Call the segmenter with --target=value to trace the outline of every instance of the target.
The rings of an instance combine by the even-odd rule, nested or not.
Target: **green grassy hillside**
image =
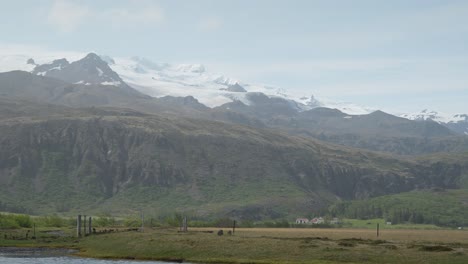
[[[432,224],[457,227],[458,226],[468,226],[468,189],[450,190],[440,190],[414,191],[391,195],[387,195],[370,199],[344,202],[336,204],[330,208],[331,213],[345,217],[362,219],[383,218],[395,224],[403,223]]]
[[[2,107],[0,102],[0,109],[8,109],[0,115],[0,210],[34,213],[59,213],[72,214],[77,212],[110,213],[126,213],[150,210],[159,215],[187,212],[200,217],[234,217],[253,220],[282,218],[306,214],[325,208],[337,200],[359,199],[409,191],[420,188],[460,188],[466,173],[466,166],[457,162],[425,160],[410,160],[328,144],[314,140],[290,136],[269,130],[209,121],[173,117],[165,115],[148,115],[131,110],[106,108],[75,109],[45,105],[7,102]]]

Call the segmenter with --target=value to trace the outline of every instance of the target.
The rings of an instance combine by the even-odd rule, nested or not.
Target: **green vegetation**
[[[89,236],[76,239],[75,234],[75,219],[56,215],[42,216],[34,216],[11,214],[0,214],[0,246],[43,247],[60,247],[78,249],[78,256],[99,258],[186,261],[196,263],[299,263],[399,263],[466,263],[468,246],[466,242],[467,231],[442,229],[432,225],[398,225],[386,226],[383,219],[370,219],[366,220],[344,219],[340,228],[297,228],[277,228],[292,225],[286,221],[239,222],[235,234],[228,234],[232,229],[232,219],[224,218],[211,221],[189,221],[189,233],[182,233],[170,226],[178,226],[184,215],[177,213],[164,219],[145,218],[145,232],[136,232],[134,228],[141,226],[141,219],[136,215],[132,217],[120,217],[102,216],[92,218],[97,233]],[[381,233],[377,239],[374,229],[377,222],[381,225]],[[225,231],[221,237],[217,234],[219,230]],[[209,226],[215,227],[196,228],[195,226]],[[248,225],[252,228],[240,228]],[[354,227],[350,229],[342,227]]]
[[[28,228],[32,227],[32,222],[30,216],[26,215],[6,214],[0,214],[0,229],[11,229],[24,228]]]
[[[305,214],[317,213],[339,200],[350,200],[359,197],[372,197],[420,188],[459,188],[468,184],[463,158],[442,158],[439,162],[436,156],[425,159],[409,159],[328,144],[311,139],[290,136],[270,130],[211,121],[162,115],[152,115],[116,108],[73,109],[32,104],[4,102],[0,101],[0,141],[5,143],[0,150],[0,156],[5,157],[0,177],[0,210],[21,213],[74,215],[81,212],[97,215],[134,215],[143,210],[159,220],[178,212],[192,216],[192,219],[213,220],[222,216],[251,221],[272,220],[276,222]],[[407,216],[402,212],[401,222],[413,217],[418,222],[428,221],[424,215]],[[404,122],[398,119],[393,122]]]
[[[216,235],[220,228],[190,228],[188,233],[182,233],[173,228],[145,228],[145,232],[128,231],[114,228],[114,232],[88,236],[80,239],[72,237],[73,229],[52,229],[54,230],[39,229],[37,239],[25,239],[28,230],[0,230],[0,246],[59,247],[78,249],[78,256],[100,258],[179,261],[198,263],[276,263],[280,264],[329,263],[422,263],[452,264],[466,263],[468,246],[466,242],[466,231],[450,230],[391,230],[383,231],[380,237],[376,239],[374,230],[336,229],[258,228],[237,229],[233,235],[229,235],[225,227],[223,236]]]
[[[416,191],[378,197],[370,199],[343,202],[335,205],[330,208],[331,214],[354,219],[363,219],[384,218],[386,222],[391,222],[392,225],[405,223],[420,224],[426,224],[455,227],[460,226],[468,226],[468,189],[462,189],[458,190],[440,190]]]
[[[34,226],[39,227],[71,227],[75,225],[75,218],[62,217],[57,215],[35,216],[31,216],[22,214],[0,213],[0,229],[8,229],[31,228]]]

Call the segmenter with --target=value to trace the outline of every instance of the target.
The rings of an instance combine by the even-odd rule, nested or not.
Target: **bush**
[[[29,215],[13,215],[14,219],[19,226],[25,228],[30,228],[32,227],[32,223],[31,219]]]
[[[51,216],[46,216],[38,218],[39,225],[47,227],[59,227],[72,226],[74,222],[73,220],[69,221],[66,220],[68,219],[65,219],[56,215],[49,215]]]
[[[4,214],[0,214],[0,228],[4,229],[8,229],[25,228],[31,228],[32,226],[32,222],[29,216],[27,215],[13,215],[15,214],[10,215]]]

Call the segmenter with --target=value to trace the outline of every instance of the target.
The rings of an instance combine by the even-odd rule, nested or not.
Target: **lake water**
[[[170,262],[144,261],[114,260],[102,260],[83,258],[68,256],[66,255],[73,253],[73,251],[61,249],[57,249],[53,250],[49,249],[34,249],[12,248],[0,248],[0,263],[3,264],[167,264]]]

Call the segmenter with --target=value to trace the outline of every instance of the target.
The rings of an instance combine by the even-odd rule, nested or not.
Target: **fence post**
[[[92,234],[92,219],[90,215],[89,220],[88,229],[88,233],[89,235]]]
[[[81,235],[81,215],[78,215],[77,218],[77,237],[80,237]]]

